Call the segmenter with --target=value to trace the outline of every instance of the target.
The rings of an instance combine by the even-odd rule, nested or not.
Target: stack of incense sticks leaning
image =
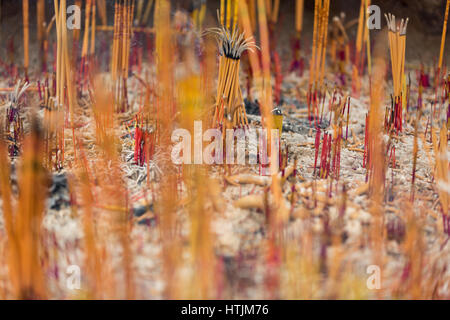
[[[392,71],[394,91],[393,108],[393,116],[391,119],[391,124],[396,131],[402,131],[402,111],[403,107],[402,98],[402,92],[405,81],[404,75],[405,59],[406,37],[407,24],[409,19],[402,19],[399,26],[396,24],[395,15],[389,14],[385,15],[389,31],[388,33],[391,58]]]
[[[311,122],[311,111],[316,121],[317,117],[318,101],[320,101],[322,91],[324,75],[328,32],[328,20],[329,16],[330,0],[315,0],[314,19],[313,44],[309,78],[308,107],[308,117]]]
[[[66,24],[67,19],[66,14],[66,0],[54,0],[54,5],[56,21],[57,41],[56,70],[56,78],[55,105],[50,104],[48,108],[45,112],[45,120],[48,125],[46,136],[47,142],[46,157],[47,155],[46,163],[49,167],[54,166],[60,166],[64,160],[64,121],[65,107],[69,106],[70,120],[72,129],[73,141],[75,141],[73,120],[74,122],[74,111],[75,99],[74,88],[72,78],[72,73],[68,50],[68,38]]]
[[[120,0],[115,2],[114,30],[111,65],[111,75],[113,83],[114,99],[115,108],[116,112],[123,112],[128,109],[127,92],[127,81],[129,69],[129,56],[132,31],[132,25],[134,9],[134,1],[128,0]]]
[[[256,46],[252,37],[245,38],[243,33],[239,33],[236,20],[237,14],[234,14],[234,25],[232,31],[222,24],[220,28],[211,28],[210,32],[216,35],[219,43],[219,51],[220,55],[219,66],[219,74],[218,85],[213,125],[217,127],[223,126],[224,119],[234,127],[244,126],[248,124],[242,93],[239,81],[239,72],[240,60],[242,53],[246,50],[253,50]],[[227,26],[230,26],[229,20],[227,16]],[[223,13],[221,16],[223,22]]]

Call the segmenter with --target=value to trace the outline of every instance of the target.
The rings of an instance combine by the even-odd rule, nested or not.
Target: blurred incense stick
[[[28,78],[29,58],[29,1],[27,0],[23,0],[22,2],[23,14],[23,30],[24,52],[24,65],[25,77]]]

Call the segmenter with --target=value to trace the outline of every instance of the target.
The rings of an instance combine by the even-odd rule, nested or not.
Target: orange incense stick
[[[447,29],[448,16],[449,14],[450,0],[447,0],[445,13],[444,20],[443,30],[442,33],[440,50],[439,61],[438,70],[441,70],[443,62],[443,56],[444,52],[446,35]]]

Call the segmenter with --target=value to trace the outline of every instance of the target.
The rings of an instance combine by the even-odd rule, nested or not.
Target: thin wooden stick
[[[103,25],[107,25],[107,15],[106,4],[106,0],[97,0],[97,6],[99,10],[99,14],[101,19],[101,21]]]
[[[324,73],[325,67],[326,51],[327,47],[328,27],[329,10],[330,4],[330,0],[325,0],[325,13],[324,18],[325,22],[324,23],[324,27],[323,31],[324,35],[322,55],[321,61],[322,63],[320,71],[320,76],[319,80],[320,86],[321,88],[323,85]]]
[[[24,0],[22,1],[23,9],[23,27],[24,55],[24,63],[25,77],[28,78],[29,56],[29,2],[28,0]]]
[[[230,29],[231,23],[231,4],[232,0],[227,0],[226,11],[226,28],[229,29]]]
[[[446,35],[447,29],[448,16],[449,14],[450,0],[447,0],[445,13],[444,20],[443,30],[442,33],[440,50],[439,61],[438,70],[441,70],[443,62],[443,56],[444,52]]]
[[[311,58],[310,66],[309,83],[309,87],[311,88],[312,83],[315,83],[315,71],[314,73],[316,66],[316,48],[318,40],[317,41],[318,35],[318,29],[319,11],[320,7],[319,6],[320,0],[315,0],[314,14],[313,35],[312,53]]]
[[[304,0],[296,0],[296,30],[298,34],[300,34],[302,30],[303,26],[303,18],[304,4]]]
[[[361,0],[359,17],[358,22],[357,34],[356,43],[356,55],[357,59],[360,59],[361,49],[362,51],[363,38],[364,24],[365,18],[364,20],[365,14],[365,8],[366,8],[365,4],[366,0]]]
[[[272,15],[271,20],[272,23],[277,23],[278,19],[279,13],[280,0],[274,0]]]
[[[91,33],[90,52],[91,57],[93,58],[95,53],[95,43],[96,25],[96,5],[95,0],[92,5],[92,16],[91,21],[92,19]]]
[[[89,36],[89,32],[90,28],[89,28],[91,16],[91,12],[92,0],[87,0],[85,7],[86,12],[85,19],[85,28],[83,40],[82,50],[82,54],[81,56],[83,60],[86,56],[88,52],[88,48],[89,42],[88,43]]]
[[[43,39],[44,39],[45,27],[44,25],[45,21],[45,0],[38,0],[37,3],[36,11],[37,19],[37,35],[38,41],[42,43]]]
[[[367,56],[368,72],[369,78],[371,75],[372,66],[371,57],[371,52],[370,33],[367,24],[365,24],[365,37],[364,35],[367,51]],[[370,5],[370,0],[366,0],[366,20],[365,18],[366,22],[368,18],[368,8]]]
[[[132,25],[134,14],[134,1],[128,0],[122,1],[116,1],[115,5],[114,28],[111,65],[111,78],[113,82],[114,100],[116,111],[122,112],[126,110],[128,106],[127,98],[127,84],[126,86],[129,70],[129,55],[131,43],[131,39],[133,32]]]
[[[141,23],[143,8],[144,0],[137,0],[136,16],[136,20],[138,25],[141,25]]]
[[[147,6],[145,10],[143,18],[142,25],[146,25],[149,19],[151,11],[152,6],[153,8],[154,0],[150,0],[147,2]]]

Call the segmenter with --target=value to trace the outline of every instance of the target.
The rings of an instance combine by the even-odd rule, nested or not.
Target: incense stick
[[[297,33],[300,34],[302,30],[303,26],[303,18],[304,4],[304,0],[296,0],[296,17],[295,21],[296,29]]]
[[[28,78],[29,56],[29,2],[28,0],[24,0],[22,1],[23,9],[23,28],[24,34],[23,32],[24,50],[24,65],[25,77]]]
[[[134,13],[134,1],[128,0],[115,2],[115,9],[114,28],[112,52],[111,65],[111,77],[113,84],[115,100],[115,108],[117,112],[123,112],[128,109],[127,92],[127,81],[129,70],[129,55],[132,33],[132,24]]]
[[[442,33],[440,50],[439,61],[438,70],[441,70],[443,61],[443,56],[444,52],[446,35],[447,29],[448,16],[449,14],[450,0],[447,0],[446,5],[445,13],[444,18],[443,30]]]
[[[213,121],[213,125],[217,127],[221,127],[223,118],[228,119],[229,116],[233,127],[243,126],[248,124],[244,106],[242,94],[239,82],[239,61],[243,52],[247,50],[252,51],[256,46],[251,37],[246,38],[244,33],[240,33],[236,26],[237,22],[237,2],[235,2],[234,14],[233,21],[234,25],[232,31],[222,24],[220,28],[212,28],[207,31],[212,33],[217,37],[219,44],[219,52],[220,54],[218,87],[216,99],[215,110]],[[231,1],[227,1],[227,8],[229,5]],[[222,12],[218,15],[222,18]],[[229,21],[227,18],[227,23],[229,26]]]
[[[314,116],[314,122],[317,127],[317,119],[316,115],[318,111],[318,102],[317,97],[321,97],[324,93],[322,92],[324,76],[326,55],[328,35],[328,24],[329,16],[330,0],[316,0],[314,10],[313,40],[312,45],[312,54],[310,64],[310,68],[308,92],[308,117],[311,122],[311,111]]]
[[[402,93],[405,81],[404,72],[405,60],[406,38],[406,32],[409,19],[401,19],[400,24],[396,25],[395,15],[389,14],[385,15],[388,26],[388,35],[391,57],[392,72],[393,80],[394,92],[393,109],[395,117],[391,119],[392,123],[391,124],[396,131],[402,131],[402,119],[403,107],[407,105],[402,102],[403,93]]]

